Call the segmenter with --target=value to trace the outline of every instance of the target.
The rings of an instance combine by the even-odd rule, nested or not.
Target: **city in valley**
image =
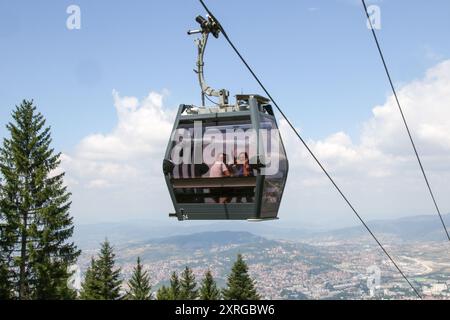
[[[146,241],[116,243],[117,262],[125,279],[130,277],[137,257],[140,256],[151,276],[153,289],[168,284],[172,271],[181,271],[186,266],[192,268],[198,281],[209,267],[220,287],[225,285],[227,276],[238,253],[242,253],[249,266],[249,272],[255,280],[261,297],[267,299],[417,299],[415,293],[372,239],[362,233],[344,236],[340,233],[324,233],[298,239],[283,240],[261,236],[245,231],[212,231],[157,238]],[[394,259],[413,285],[425,299],[450,299],[450,265],[449,252],[445,242],[436,240],[410,239],[401,239],[385,233],[381,238]],[[82,270],[88,265],[90,257],[96,254],[96,247],[85,251],[79,263]]]

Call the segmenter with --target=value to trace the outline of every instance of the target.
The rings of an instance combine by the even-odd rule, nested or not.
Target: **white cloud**
[[[419,144],[424,146],[424,153],[447,152],[450,148],[450,110],[449,105],[450,61],[445,61],[428,70],[424,79],[415,81],[402,87],[398,92],[399,98],[409,124],[414,130],[414,136]],[[409,152],[405,147],[402,140],[405,130],[398,109],[392,95],[384,106],[378,106],[373,109],[373,118],[365,125],[365,129],[362,135],[362,143],[367,146],[379,148],[383,150],[400,154],[405,154]]]
[[[430,199],[394,98],[390,95],[384,105],[373,107],[373,117],[363,124],[363,130],[355,143],[344,131],[336,133],[322,140],[309,141],[311,148],[348,195],[369,218],[386,217],[400,215],[434,213],[434,209]],[[398,95],[427,172],[440,202],[442,211],[450,212],[450,202],[447,196],[450,182],[450,60],[439,64],[428,71],[423,79],[414,81],[398,89]],[[325,188],[333,189],[331,185],[322,175],[317,166],[303,148],[300,148],[295,136],[290,133],[285,122],[281,121],[281,129],[284,134],[291,166],[290,185],[296,191],[282,207],[287,211],[291,211],[296,200],[299,216],[303,213],[306,221],[311,213],[326,220],[333,216],[345,219],[352,215],[342,201],[327,202],[326,198],[320,201],[320,197],[325,194],[334,197]],[[286,195],[291,196],[288,188]]]
[[[107,180],[101,179],[96,179],[89,181],[89,182],[87,186],[90,189],[102,188],[101,189],[111,186],[111,185]]]
[[[174,117],[174,112],[163,108],[163,95],[152,91],[142,101],[135,97],[121,96],[115,89],[112,94],[117,117],[117,126],[109,133],[97,133],[89,135],[80,141],[73,153],[64,155],[62,159],[62,166],[67,172],[66,183],[71,187],[74,199],[73,208],[80,220],[104,220],[139,216],[151,211],[161,205],[160,209],[165,213],[171,208],[167,198],[163,200],[169,205],[164,205],[160,198],[164,196],[164,180],[160,171],[164,150],[170,134]]]
[[[114,103],[118,119],[118,123],[114,131],[108,134],[93,134],[83,139],[78,146],[77,154],[87,159],[110,161],[121,161],[133,159],[146,155],[150,155],[158,152],[166,141],[167,135],[171,131],[172,113],[164,111],[162,106],[163,96],[160,94],[152,92],[140,102],[136,97],[121,97],[118,92],[114,90],[113,93]]]
[[[163,107],[163,95],[153,92],[141,100],[135,97],[120,96],[118,92],[112,91],[118,120],[116,127],[110,133],[97,133],[85,137],[71,154],[63,157],[63,167],[67,172],[67,181],[74,194],[74,213],[83,219],[91,215],[102,221],[111,218],[148,217],[165,219],[172,207],[161,171],[161,163],[174,118],[174,111]],[[360,136],[354,140],[344,132],[337,132],[322,140],[308,140],[309,145],[364,216],[369,219],[434,212],[397,107],[394,98],[390,95],[384,105],[373,107],[373,116],[363,124]],[[450,181],[450,60],[439,64],[429,70],[424,78],[405,85],[398,89],[398,94],[436,194],[444,212],[450,211],[450,198],[446,196]],[[283,121],[279,121],[290,162],[290,173],[281,212],[283,219],[299,219],[310,224],[325,224],[354,222],[352,214],[320,170]]]

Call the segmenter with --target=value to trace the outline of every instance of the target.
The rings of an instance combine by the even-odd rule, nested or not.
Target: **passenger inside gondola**
[[[209,177],[214,178],[227,177],[231,176],[231,174],[229,168],[227,164],[227,155],[223,153],[222,153],[218,155],[216,160],[212,166],[211,165]]]
[[[254,176],[253,171],[250,165],[249,161],[248,152],[241,152],[236,159],[236,162],[233,167],[233,176],[240,177],[250,177]],[[241,195],[236,197],[236,203],[242,203],[244,198],[247,203],[253,202],[254,189],[253,187],[247,188],[249,187],[242,187],[240,193]]]
[[[249,158],[247,152],[241,152],[236,159],[236,161],[234,165],[233,166],[233,176],[242,177],[248,177],[253,176],[253,172],[250,165],[249,160]]]
[[[212,178],[231,177],[231,171],[227,163],[227,155],[224,153],[220,153],[217,157],[216,161],[214,163],[211,167],[210,169],[210,173],[209,177]],[[224,197],[223,194],[227,194],[230,190],[227,188],[222,188],[220,197],[219,195],[213,198],[216,203],[227,203],[231,202],[232,198],[228,196]]]

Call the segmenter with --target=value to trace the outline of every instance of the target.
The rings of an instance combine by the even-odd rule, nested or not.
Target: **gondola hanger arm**
[[[218,38],[220,32],[220,28],[216,20],[208,15],[206,19],[199,15],[196,20],[200,25],[201,29],[192,30],[188,31],[188,35],[201,34],[201,37],[195,40],[198,49],[197,68],[195,71],[197,73],[202,95],[202,105],[205,106],[205,95],[219,98],[219,105],[224,106],[228,104],[229,91],[225,89],[216,90],[208,85],[205,80],[204,75],[204,56],[210,33],[216,38]]]

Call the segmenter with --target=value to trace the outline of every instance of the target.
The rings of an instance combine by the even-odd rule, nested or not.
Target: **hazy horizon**
[[[107,224],[115,224],[126,223],[130,224],[142,222],[155,223],[155,225],[166,226],[179,226],[182,228],[208,225],[213,224],[223,224],[226,229],[226,225],[250,225],[267,225],[269,226],[275,224],[276,227],[296,228],[314,230],[323,230],[323,231],[353,227],[362,226],[361,222],[355,218],[355,222],[343,223],[336,223],[332,225],[320,224],[312,224],[307,221],[301,220],[295,220],[291,219],[283,221],[283,217],[280,215],[278,220],[256,222],[232,220],[216,221],[212,220],[204,221],[197,221],[193,220],[179,221],[176,219],[167,217],[166,219],[154,219],[150,217],[134,218],[125,219],[125,218],[95,221],[85,221],[79,222],[75,221],[75,226],[83,226]],[[436,218],[438,223],[440,222],[439,218],[436,213],[431,213],[429,214],[407,215],[394,217],[376,218],[367,220],[367,222],[388,221],[394,221],[403,219],[423,217]],[[442,213],[444,220],[450,220],[450,213]],[[353,214],[351,211],[349,214]]]

